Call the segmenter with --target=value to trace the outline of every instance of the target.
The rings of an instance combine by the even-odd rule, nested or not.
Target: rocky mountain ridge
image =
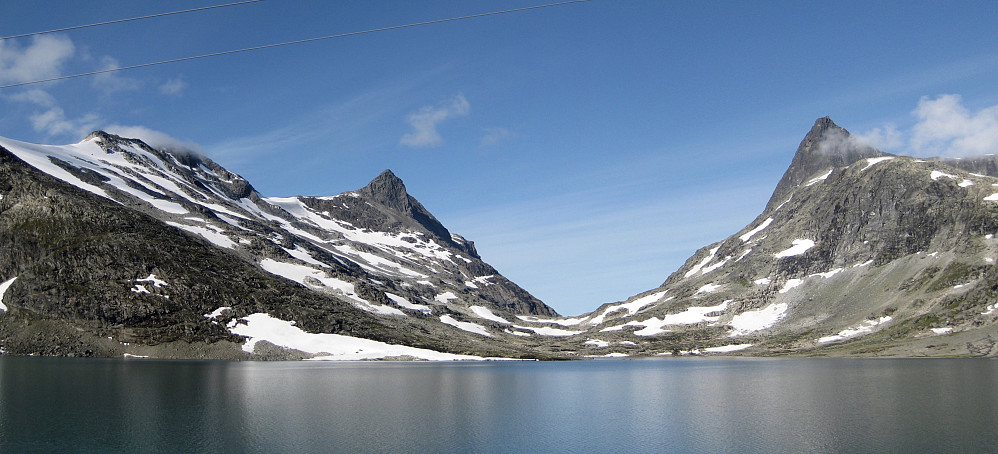
[[[274,356],[273,352],[254,352],[258,339],[276,335],[272,331],[247,335],[256,326],[281,321],[302,331],[278,326],[286,334],[334,334],[474,356],[537,356],[519,344],[501,341],[500,336],[520,338],[499,330],[495,337],[477,322],[480,313],[552,317],[558,314],[479,259],[473,243],[451,233],[409,194],[401,181],[388,170],[362,189],[330,197],[262,198],[246,180],[197,154],[156,150],[142,142],[97,131],[78,144],[63,146],[33,145],[0,138],[4,168],[0,190],[0,217],[4,222],[0,274],[4,287],[0,317],[0,347],[9,354],[134,355],[215,357]],[[324,355],[351,357],[333,349],[291,354],[293,356]],[[364,358],[374,358],[395,347],[374,346]],[[400,355],[438,358],[435,352]],[[223,344],[242,344],[243,354]]]

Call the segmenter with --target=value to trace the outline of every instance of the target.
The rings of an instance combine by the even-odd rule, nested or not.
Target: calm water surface
[[[681,359],[539,363],[417,363],[213,362],[0,357],[0,452],[708,452],[998,452],[998,361],[970,359]]]

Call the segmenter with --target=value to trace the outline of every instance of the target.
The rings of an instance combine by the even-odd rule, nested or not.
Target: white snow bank
[[[14,277],[0,284],[0,310],[6,312],[8,309],[6,305],[2,301],[4,296],[6,292],[11,286],[18,277]]]
[[[446,304],[450,300],[458,299],[458,297],[452,292],[449,291],[436,295],[434,299],[442,304]]]
[[[586,321],[589,317],[580,317],[560,319],[544,319],[534,316],[517,315],[517,318],[523,321],[534,323],[546,323],[557,324],[563,326],[574,326]]]
[[[358,360],[381,359],[387,357],[409,356],[432,361],[473,360],[485,359],[477,356],[451,354],[425,349],[391,344],[349,336],[334,334],[316,334],[308,333],[295,326],[293,322],[281,320],[264,313],[256,313],[243,318],[247,324],[238,324],[228,329],[232,334],[249,337],[243,347],[244,351],[252,353],[257,342],[266,341],[279,346],[322,356],[315,359],[329,360]]]
[[[401,296],[386,292],[385,295],[391,300],[398,305],[404,308],[421,312],[429,314],[431,312],[431,308],[429,306],[412,303],[407,299]]]
[[[729,323],[733,329],[729,336],[738,336],[765,329],[774,325],[785,316],[788,306],[785,302],[777,304],[773,304],[757,310],[748,311],[735,315]]]
[[[811,186],[822,181],[823,181],[828,178],[833,171],[835,169],[829,169],[826,173],[820,176],[814,178],[808,181],[805,185],[806,186]]]
[[[719,315],[709,316],[707,314],[722,311],[726,309],[730,300],[721,303],[715,306],[695,307],[689,307],[682,312],[678,313],[665,315],[660,319],[655,317],[642,321],[632,321],[622,326],[640,326],[644,328],[634,332],[635,335],[644,336],[650,336],[668,332],[664,327],[672,325],[690,325],[705,322],[712,322],[717,321],[720,317]]]
[[[985,201],[998,201],[998,193],[995,193],[991,195],[984,198]]]
[[[943,327],[941,328],[931,328],[931,330],[934,334],[939,335],[948,334],[952,332],[954,328],[950,327]]]
[[[771,279],[768,277],[763,277],[765,278],[761,278],[754,281],[752,282],[756,285],[768,285],[771,283]]]
[[[720,245],[711,249],[709,252],[708,256],[706,257],[700,262],[689,270],[684,276],[686,278],[690,277],[701,271],[701,269],[709,263],[714,257],[714,256],[719,249]]]
[[[934,181],[935,181],[942,177],[946,177],[949,178],[954,179],[958,178],[956,176],[939,171],[933,170],[930,174],[930,178]]]
[[[989,315],[998,311],[998,303],[987,306],[985,309],[985,312],[982,312],[981,315]],[[0,287],[0,298],[2,298],[2,289],[4,288],[1,284]]]
[[[966,179],[965,179],[959,183],[958,186],[961,187],[965,188],[973,185],[974,184],[973,181]]]
[[[149,276],[143,279],[137,279],[136,282],[147,282],[153,284],[153,286],[158,288],[169,285],[164,281],[157,278],[154,274],[150,274]]]
[[[166,221],[165,223],[174,227],[193,233],[202,237],[208,241],[218,246],[231,249],[235,248],[236,244],[219,230],[201,226],[195,226]]]
[[[226,306],[222,307],[220,307],[208,314],[204,314],[204,318],[214,319],[221,316],[225,311],[229,311],[233,308]]]
[[[492,321],[505,324],[510,324],[511,322],[495,314],[485,307],[475,305],[468,308],[476,315],[481,318]]]
[[[895,158],[887,155],[886,157],[870,158],[866,158],[867,165],[862,170],[864,171],[876,164],[893,159]]]
[[[715,347],[704,348],[704,351],[710,353],[723,353],[743,350],[749,348],[753,346],[753,344],[749,344],[733,344]]]
[[[695,294],[704,293],[712,293],[724,286],[719,284],[708,283],[703,286],[696,291]]]
[[[818,339],[818,343],[826,343],[833,342],[861,335],[869,333],[873,331],[875,327],[893,320],[889,315],[876,320],[865,320],[855,327],[845,329],[834,335],[822,337]]]
[[[743,242],[748,242],[751,238],[753,236],[769,226],[773,222],[773,218],[770,217],[763,221],[760,225],[739,237]]]
[[[815,241],[808,239],[797,239],[792,241],[792,247],[780,252],[775,255],[776,258],[780,258],[800,255],[815,246]]]
[[[803,283],[803,279],[798,279],[789,279],[785,284],[779,291],[780,294],[785,293]]]
[[[352,301],[359,304],[355,305],[363,310],[383,315],[389,315],[406,316],[403,312],[393,307],[373,304],[359,296],[355,291],[355,286],[348,282],[336,278],[328,277],[324,271],[305,265],[281,262],[269,258],[261,260],[260,265],[265,271],[299,283],[314,289],[316,280],[323,287],[337,291]],[[305,278],[315,279],[307,283]]]
[[[627,310],[628,315],[632,315],[639,311],[641,308],[659,301],[669,290],[658,292],[638,298],[630,302],[608,307],[599,315],[590,320],[588,323],[592,325],[602,324],[606,316],[612,313],[623,310]]]
[[[590,339],[586,341],[585,340],[584,345],[588,345],[597,347],[598,348],[603,348],[607,347],[611,344],[610,343],[606,341],[595,339]]]
[[[574,331],[551,327],[531,327],[516,325],[511,325],[515,328],[527,331],[532,331],[537,334],[541,335],[559,337],[564,337],[571,336],[583,333],[583,331]]]
[[[491,335],[484,326],[475,323],[458,321],[449,315],[439,316],[442,323],[456,327],[462,330],[489,337],[491,337]]]

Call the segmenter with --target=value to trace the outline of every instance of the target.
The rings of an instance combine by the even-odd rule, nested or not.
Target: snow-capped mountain
[[[400,179],[387,170],[360,190],[329,197],[262,198],[246,180],[198,154],[155,149],[140,141],[96,131],[80,143],[62,146],[35,145],[0,138],[7,167],[0,193],[0,219],[5,220],[5,247],[11,251],[0,264],[4,292],[0,293],[0,344],[7,352],[97,354],[130,350],[109,346],[50,350],[15,339],[28,332],[16,329],[17,316],[77,320],[57,330],[101,326],[101,335],[131,347],[173,341],[191,341],[191,333],[208,345],[221,339],[242,344],[251,353],[261,340],[314,354],[338,354],[340,358],[375,357],[340,352],[334,344],[310,350],[293,342],[280,343],[274,336],[331,335],[348,331],[365,338],[451,351],[480,351],[513,356],[525,353],[516,343],[539,334],[497,325],[494,320],[518,316],[557,316],[553,310],[508,280],[479,257],[472,242],[450,232],[410,195]],[[64,236],[73,235],[102,236],[108,248],[120,252],[116,257]],[[142,219],[140,230],[133,219],[108,230],[99,222],[84,229],[96,212],[98,218],[121,216]],[[331,307],[343,312],[320,323],[294,311]],[[268,274],[267,282],[233,282],[221,270],[235,267],[239,276]],[[183,331],[178,337],[139,333],[139,329]],[[296,290],[270,302],[274,287]],[[21,161],[59,181],[48,179],[18,165]],[[25,179],[41,181],[36,191],[28,191]],[[147,244],[137,249],[124,247],[128,239]],[[66,281],[87,281],[73,289]],[[380,356],[422,356],[395,352]],[[68,264],[61,255],[74,255]],[[219,356],[210,351],[200,356]]]
[[[828,118],[821,118],[808,133],[762,214],[730,238],[702,248],[657,288],[571,320],[575,329],[585,331],[575,345],[587,354],[669,354],[675,352],[777,354],[895,355],[907,356],[998,355],[998,269],[994,266],[998,251],[998,177],[993,156],[958,160],[928,160],[890,155],[860,144]]]

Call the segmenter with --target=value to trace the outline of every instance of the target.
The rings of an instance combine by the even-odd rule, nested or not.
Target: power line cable
[[[526,7],[433,20],[378,28],[285,42],[211,53],[120,67],[37,80],[4,85],[0,85],[0,89],[10,88],[101,74],[180,62],[278,47],[311,42],[359,35],[441,23],[504,14],[586,2],[592,0],[571,0],[566,1]]]
[[[250,3],[262,2],[264,0],[245,0],[242,1],[217,5],[188,9],[184,10],[160,13],[136,17],[106,21],[96,23],[66,27],[55,29],[0,37],[0,40],[5,40],[25,37],[80,29],[132,21],[154,18],[171,15],[201,11],[218,8],[242,5]]]

